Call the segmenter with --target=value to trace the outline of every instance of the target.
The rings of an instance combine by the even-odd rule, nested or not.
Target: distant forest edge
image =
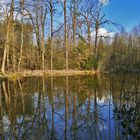
[[[120,25],[106,18],[105,14],[103,10],[106,5],[106,1],[96,0],[27,0],[10,0],[6,1],[2,0],[0,2],[0,73],[19,72],[29,70],[76,70],[94,70],[112,72],[140,72],[140,24],[134,27],[130,33],[126,32],[124,28]],[[109,27],[115,30],[113,36],[108,32],[101,34],[100,30],[106,28],[104,27]]]

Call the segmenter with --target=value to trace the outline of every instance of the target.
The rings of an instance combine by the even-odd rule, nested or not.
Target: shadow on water
[[[132,139],[136,139],[136,140],[140,138],[140,77],[137,73],[136,75],[109,75],[87,76],[61,77],[39,78],[28,78],[22,79],[15,81],[1,80],[0,83],[0,140],[6,140],[10,139],[13,140],[17,139],[50,140],[61,139],[70,140],[100,140],[102,139],[107,140]]]

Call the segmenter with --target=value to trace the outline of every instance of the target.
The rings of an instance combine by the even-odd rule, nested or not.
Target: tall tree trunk
[[[6,36],[6,40],[4,48],[3,58],[2,61],[1,72],[4,73],[5,73],[5,71],[6,59],[9,48],[9,43],[10,37],[9,39],[10,30],[11,26],[10,28],[11,24],[10,26],[11,16],[11,14],[9,18],[6,19],[8,20],[7,23],[7,27]]]
[[[21,23],[21,40],[20,51],[20,55],[18,65],[18,72],[19,70],[21,65],[23,52],[23,23]],[[23,22],[23,21],[22,20],[22,22]]]
[[[50,8],[51,22],[51,43],[50,41],[51,49],[51,71],[53,68],[53,5],[52,0],[50,0]]]
[[[45,62],[44,53],[45,53],[44,46],[44,27],[42,27],[42,35],[41,44],[41,48],[42,52],[41,50],[42,62],[42,68],[44,71],[45,66]]]
[[[73,45],[75,45],[75,40],[76,26],[76,0],[73,0],[73,7],[74,5],[73,12]]]
[[[15,72],[15,68],[16,68],[16,60],[15,60],[15,33],[14,33],[14,25],[13,25],[13,27],[12,27],[12,46],[13,48],[12,48],[12,62],[13,62],[13,71]],[[14,21],[13,21],[14,22]],[[13,24],[14,24],[14,23]]]
[[[66,59],[65,57],[66,61],[66,70],[68,70],[68,53],[67,40],[67,24],[66,26],[67,22],[66,19],[67,21],[66,12],[66,0],[64,0],[64,44]]]
[[[96,22],[95,29],[95,40],[94,45],[95,49],[94,47],[94,54],[96,60],[97,57],[97,49],[98,37],[98,31],[99,29],[98,22]]]
[[[20,51],[20,55],[18,65],[18,71],[19,71],[22,60],[23,51],[24,37],[24,32],[23,19],[23,14],[24,4],[24,0],[21,0],[21,4],[20,2],[21,6],[21,11],[22,15],[21,20],[21,40]]]
[[[86,18],[87,28],[87,30],[88,34],[87,32],[88,36],[88,45],[91,49],[91,28],[90,21],[88,19],[88,15]]]
[[[40,54],[41,42],[40,37],[40,33],[39,22],[38,24],[39,19],[38,15],[39,11],[40,10],[36,9],[36,16],[35,21],[36,19],[35,31],[36,37],[37,47],[36,52],[37,58],[36,56],[37,65],[37,70],[39,65],[39,69],[41,66],[40,67],[41,59]]]
[[[40,15],[41,29],[41,34],[42,32],[41,37],[41,50],[42,64],[42,68],[44,71],[45,65],[45,44],[44,40],[45,36],[45,23],[47,12],[46,6],[44,10],[43,6],[41,6],[40,9],[41,10],[40,13],[41,11]]]
[[[12,15],[12,58],[13,70],[15,73],[15,64],[16,66],[15,62],[16,64],[15,55],[15,35],[14,31],[15,33],[14,28],[14,0],[12,0],[12,9],[11,7],[12,11],[11,9]]]

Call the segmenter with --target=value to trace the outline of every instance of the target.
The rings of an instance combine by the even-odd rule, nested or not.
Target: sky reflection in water
[[[111,75],[89,76],[61,77],[39,78],[26,78],[14,81],[7,81],[9,80],[1,81],[0,96],[0,139],[8,140],[9,139],[13,140],[18,139],[24,139],[43,140],[50,139],[87,140],[92,140],[96,139],[100,140],[129,139],[140,139],[140,113],[139,105],[140,93],[139,75]]]

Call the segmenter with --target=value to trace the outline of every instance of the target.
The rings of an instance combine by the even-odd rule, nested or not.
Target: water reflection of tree
[[[20,81],[13,82],[7,86],[7,82],[3,81],[1,89],[2,89],[3,99],[4,97],[3,106],[7,105],[6,106],[7,110],[7,114],[2,114],[3,118],[2,118],[3,120],[5,116],[7,116],[7,120],[5,121],[9,121],[9,124],[5,124],[7,125],[6,127],[4,123],[2,127],[4,128],[8,127],[7,128],[4,133],[2,131],[3,137],[7,137],[7,136],[12,139],[12,138],[17,139],[31,139],[35,135],[37,134],[36,138],[39,136],[41,136],[47,132],[49,135],[49,129],[47,123],[45,103],[45,99],[43,95],[44,91],[44,86],[42,86],[42,92],[37,95],[39,96],[35,99],[36,101],[36,105],[33,104],[32,99],[32,95],[30,99],[28,95],[28,99],[30,103],[30,104],[27,103],[28,106],[29,104],[28,109],[30,106],[31,110],[30,108],[31,113],[28,113],[25,107],[26,100],[24,99],[26,98],[24,94],[22,88],[23,90],[22,85]],[[1,112],[4,113],[5,113],[5,111]],[[18,94],[17,96],[17,92],[18,90]],[[19,109],[20,111],[19,113],[18,111]],[[17,99],[18,97],[18,101]],[[45,133],[44,131],[45,129]]]
[[[76,110],[76,113],[75,113],[77,117],[75,124],[75,129],[80,140],[80,136],[82,138],[81,134],[83,133],[88,137],[86,138],[90,138],[94,137],[95,139],[102,138],[100,131],[100,126],[103,125],[103,119],[100,113],[100,107],[97,102],[98,102],[97,96],[98,98],[99,89],[98,78],[96,76],[91,78],[85,81],[87,86],[85,89],[85,93],[84,94],[84,89],[82,93],[80,94],[87,95],[86,99],[84,100],[82,100],[82,104],[79,102],[80,100],[73,102],[77,102],[77,106],[74,105],[75,107],[76,108],[72,110]],[[88,91],[87,89],[88,87]],[[86,93],[87,92],[89,93]]]
[[[3,112],[2,107],[2,96],[1,92],[2,94],[1,88],[2,87],[0,87],[0,139],[3,139],[3,135],[2,137],[3,133],[3,128],[2,115],[3,115],[2,112]],[[0,86],[1,86],[1,82],[0,80]]]
[[[133,81],[133,86],[129,87],[129,89],[128,89],[125,84],[127,79],[125,75],[123,76],[121,89],[120,91],[119,102],[115,104],[115,110],[114,108],[115,117],[117,121],[117,123],[119,127],[120,137],[124,139],[139,139],[140,137],[140,94],[139,87],[140,83],[139,82],[140,78],[138,73],[135,81]]]
[[[41,78],[29,79],[29,78],[16,81],[7,83],[5,80],[2,85],[3,101],[3,105],[7,111],[7,115],[9,119],[10,123],[8,131],[8,136],[16,138],[25,139],[33,137],[40,138],[44,134],[46,138],[51,139],[55,139],[61,135],[58,131],[56,124],[57,122],[56,117],[58,117],[63,127],[63,121],[64,123],[64,129],[62,137],[66,139],[71,139],[71,135],[73,139],[82,139],[83,134],[90,138],[95,137],[95,138],[99,137],[100,133],[100,125],[103,125],[103,119],[100,111],[100,107],[97,101],[103,97],[102,92],[97,76],[91,77],[86,79],[86,77],[68,77],[56,78],[52,77],[47,79]],[[36,93],[33,95],[31,94]]]
[[[5,126],[5,122],[0,120],[0,132],[2,137],[6,137],[18,139],[81,139],[110,139],[116,137],[114,136],[110,137],[112,129],[111,127],[112,111],[112,102],[117,107],[123,106],[123,103],[126,103],[122,94],[121,98],[117,98],[117,96],[120,92],[121,87],[126,87],[121,90],[127,92],[133,90],[129,87],[134,82],[130,83],[124,82],[121,78],[114,76],[101,77],[95,76],[91,77],[85,76],[67,77],[69,76],[64,77],[36,78],[29,78],[23,79],[16,81],[4,81],[1,85],[1,92],[0,101],[2,101],[0,105],[0,119],[3,120],[5,116],[9,122],[7,129]],[[139,96],[138,91],[136,97],[131,99],[139,101]],[[122,131],[123,127],[117,130],[118,132]],[[134,77],[133,81],[138,85]],[[117,125],[119,124],[117,119],[116,124]],[[104,110],[107,112],[104,115]],[[133,85],[133,89],[136,89]],[[137,92],[139,89],[137,88]],[[121,100],[121,102],[118,101]]]
[[[99,103],[98,105],[99,97],[98,93],[102,94],[102,91],[99,85],[100,85],[98,82],[98,78],[95,76],[86,81],[81,78],[81,80],[76,80],[72,79],[72,81],[74,81],[72,85],[70,78],[72,77],[68,78],[66,76],[66,80],[64,85],[66,85],[66,87],[64,86],[66,88],[63,88],[65,92],[64,100],[65,106],[64,105],[65,111],[65,113],[63,114],[59,114],[59,111],[57,107],[55,107],[55,113],[60,116],[61,120],[65,122],[64,136],[65,139],[69,139],[70,134],[71,135],[73,139],[83,139],[87,138],[92,139],[90,138],[100,139],[98,138],[102,139],[103,137],[103,133],[101,129],[104,129],[104,123],[105,119],[103,118],[101,110],[102,106],[101,107]],[[61,104],[63,109],[63,102],[60,101],[63,99],[59,96],[56,97],[60,98],[61,98],[61,99],[54,103],[59,105]],[[75,81],[81,81],[76,83]],[[86,136],[86,137],[84,136],[85,134]],[[71,118],[70,116],[71,114]]]

